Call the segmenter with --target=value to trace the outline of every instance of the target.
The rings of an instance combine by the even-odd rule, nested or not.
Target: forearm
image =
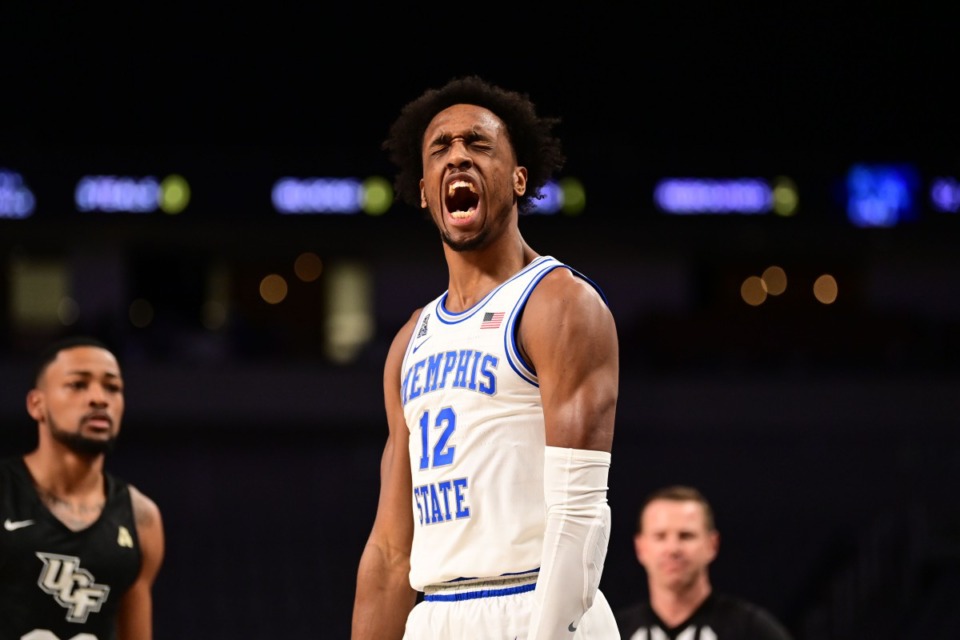
[[[118,640],[151,640],[153,636],[152,619],[152,598],[149,586],[138,580],[123,596],[119,611],[117,624],[118,630],[117,636]]]
[[[527,640],[553,640],[572,637],[582,616],[591,606],[599,584],[608,544],[610,525],[610,512],[606,497],[610,455],[606,452],[546,447],[544,483],[547,505],[547,517],[541,568],[536,587]]]
[[[364,552],[359,566],[353,612],[351,640],[400,640],[403,635],[407,616],[415,603],[417,592],[410,587],[407,565],[386,563],[381,553],[376,548],[368,546]]]

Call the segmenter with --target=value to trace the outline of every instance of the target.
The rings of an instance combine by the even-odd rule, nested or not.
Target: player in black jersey
[[[712,508],[700,491],[692,487],[674,486],[658,490],[649,496],[640,511],[635,539],[636,553],[648,576],[649,599],[619,610],[615,613],[622,640],[677,640],[681,638],[708,640],[790,640],[791,635],[772,614],[755,604],[738,597],[714,592],[709,578],[708,567],[716,556],[719,546],[719,534],[716,530]]]
[[[164,557],[164,535],[160,511],[154,502],[132,486],[104,471],[104,460],[118,435],[124,410],[123,378],[116,357],[104,344],[90,337],[71,337],[52,344],[41,355],[33,387],[26,395],[26,409],[38,426],[38,447],[24,456],[0,461],[0,638],[7,640],[152,640],[152,587]]]

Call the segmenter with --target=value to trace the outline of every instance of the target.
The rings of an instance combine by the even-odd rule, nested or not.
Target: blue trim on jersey
[[[461,312],[450,312],[445,307],[445,302],[450,291],[445,291],[438,300],[435,307],[438,319],[445,324],[456,324],[472,317],[485,306],[489,299],[495,295],[500,289],[513,280],[520,277],[528,271],[535,268],[543,261],[552,259],[548,256],[541,256],[536,259],[519,272],[499,285],[485,296],[482,300],[470,308]]]
[[[516,324],[533,290],[546,275],[557,268],[565,268],[588,283],[598,292],[605,304],[609,303],[601,288],[592,280],[582,273],[550,256],[539,256],[522,270],[487,294],[483,299],[469,309],[459,312],[450,312],[444,307],[450,290],[446,291],[434,302],[433,308],[438,321],[448,325],[457,324],[470,319],[483,309],[502,287],[532,270],[540,268],[544,269],[527,286],[508,316],[504,332],[504,350],[511,369],[522,379],[539,389],[539,381],[536,371],[521,355],[516,342]],[[416,337],[415,331],[407,347],[408,352]],[[543,268],[548,261],[554,263]]]
[[[531,281],[518,299],[517,303],[511,312],[504,335],[504,346],[508,362],[513,370],[523,379],[535,386],[539,387],[538,377],[534,369],[521,356],[517,347],[515,325],[520,313],[524,308],[532,291],[546,275],[562,265],[559,261],[554,260],[555,264],[546,269]]]
[[[523,379],[535,386],[539,387],[538,377],[535,370],[521,355],[517,346],[515,324],[529,297],[533,290],[546,275],[557,268],[566,268],[573,274],[587,282],[598,292],[605,304],[608,304],[606,296],[597,284],[585,275],[568,265],[555,260],[556,264],[547,268],[533,280],[529,284],[527,288],[519,298],[517,303],[508,319],[507,330],[504,334],[504,346],[508,362],[513,370]]]
[[[440,594],[424,595],[423,600],[429,602],[443,602],[464,601],[468,600],[513,595],[531,591],[535,589],[536,582],[530,584],[499,589],[486,589],[470,592],[465,592],[450,594]]]

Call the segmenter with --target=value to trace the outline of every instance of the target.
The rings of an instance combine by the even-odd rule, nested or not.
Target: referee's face
[[[651,588],[682,590],[708,580],[707,569],[716,556],[719,542],[718,533],[707,528],[705,515],[702,506],[694,501],[663,500],[653,500],[643,511],[641,531],[635,535],[635,548],[638,560],[646,570]]]

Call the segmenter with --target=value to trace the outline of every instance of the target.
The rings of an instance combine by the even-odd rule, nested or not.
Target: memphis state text
[[[428,393],[447,388],[464,389],[486,395],[494,395],[497,388],[496,370],[499,363],[497,356],[470,349],[437,353],[415,362],[405,374],[402,385],[403,404]],[[466,498],[467,478],[456,478],[414,487],[413,491],[421,526],[470,517],[470,512]],[[457,427],[456,413],[450,406],[438,410],[435,417],[424,411],[418,423],[421,448],[419,468],[423,470],[450,465],[454,461],[456,447],[448,444]],[[431,432],[440,434],[433,446],[428,442]],[[438,427],[436,432],[430,427]]]

